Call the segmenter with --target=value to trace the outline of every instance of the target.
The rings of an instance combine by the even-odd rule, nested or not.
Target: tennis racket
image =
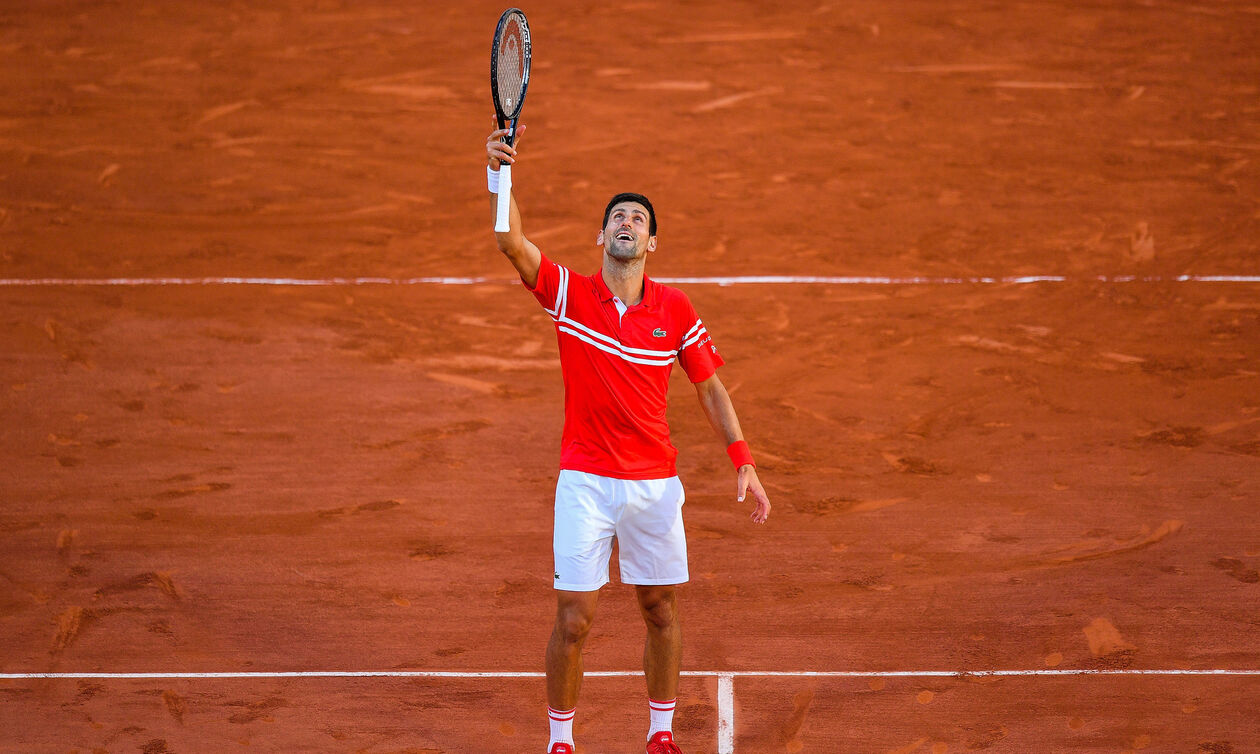
[[[513,143],[529,80],[531,57],[531,47],[529,27],[524,13],[519,8],[510,8],[501,15],[496,28],[491,55],[491,87],[499,128],[510,128],[503,140],[510,147]],[[510,163],[500,163],[495,232],[508,232],[512,181]]]

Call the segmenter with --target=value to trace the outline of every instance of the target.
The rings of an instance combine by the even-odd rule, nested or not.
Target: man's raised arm
[[[523,281],[532,288],[536,286],[541,262],[541,251],[522,234],[519,211],[514,196],[510,199],[509,231],[505,233],[495,232],[496,241],[501,252],[507,256],[517,270]],[[491,133],[486,142],[486,152],[491,184],[497,184],[497,174],[501,161],[515,165],[517,150],[503,142],[502,138],[508,134],[508,129],[499,129]],[[497,215],[497,194],[492,192],[490,199],[492,227]],[[518,130],[515,142],[518,146],[525,128],[522,124]]]

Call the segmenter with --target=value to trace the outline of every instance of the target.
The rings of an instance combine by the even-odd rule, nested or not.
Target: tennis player
[[[701,406],[723,442],[736,470],[736,499],[753,498],[752,522],[765,523],[771,508],[726,389],[715,372],[724,363],[708,331],[683,292],[650,280],[644,273],[646,258],[657,249],[657,221],[649,199],[629,192],[611,198],[594,242],[602,248],[602,268],[586,277],[553,262],[523,235],[518,207],[512,199],[509,231],[495,234],[497,244],[555,324],[565,390],[565,418],[559,476],[556,489],[553,545],[558,606],[554,630],[546,651],[548,711],[551,728],[548,754],[572,754],[575,710],[583,674],[582,650],[595,614],[599,591],[608,581],[613,538],[618,540],[621,581],[634,586],[647,631],[644,665],[649,701],[648,754],[682,754],[671,734],[681,663],[681,634],[676,587],[689,579],[682,509],[685,494],[675,471],[676,449],[671,445],[666,417],[666,396],[673,363],[678,361],[695,387]],[[501,142],[507,130],[495,130],[486,141],[490,192],[496,193],[499,163],[515,163],[518,150]],[[496,203],[491,197],[492,223]]]

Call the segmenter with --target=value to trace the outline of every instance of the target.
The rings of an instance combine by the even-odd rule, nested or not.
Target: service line
[[[872,285],[1016,285],[1040,283],[1260,283],[1260,275],[1189,275],[1167,276],[1111,275],[1068,277],[1056,275],[940,277],[829,276],[750,275],[746,276],[680,276],[655,278],[659,282],[671,284],[710,285],[726,286],[758,284]],[[370,277],[294,278],[250,277],[165,277],[143,278],[14,278],[0,279],[0,287],[183,286],[225,286],[229,285],[315,287],[355,286],[478,285],[515,285],[518,281],[513,278],[433,276],[406,278]]]

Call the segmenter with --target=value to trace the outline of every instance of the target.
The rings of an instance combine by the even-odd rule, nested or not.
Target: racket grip
[[[497,198],[496,223],[494,229],[496,233],[505,233],[510,232],[510,201],[512,184],[511,167],[508,163],[501,163],[499,171],[499,186]]]

